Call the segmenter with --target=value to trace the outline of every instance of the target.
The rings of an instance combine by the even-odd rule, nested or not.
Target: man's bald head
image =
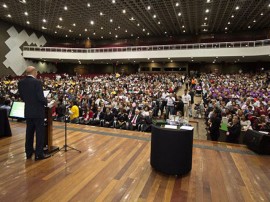
[[[28,66],[26,69],[26,75],[31,75],[35,77],[37,76],[37,72],[36,68],[32,66]]]

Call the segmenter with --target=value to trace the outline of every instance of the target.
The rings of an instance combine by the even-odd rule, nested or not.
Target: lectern
[[[53,146],[53,142],[52,127],[53,120],[52,119],[52,109],[48,107],[45,107],[45,119],[44,124],[45,122],[45,133],[44,148],[47,148],[47,153],[53,153],[59,150],[59,147]]]

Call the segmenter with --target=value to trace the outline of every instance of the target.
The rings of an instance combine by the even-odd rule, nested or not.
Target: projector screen
[[[24,113],[25,103],[23,102],[13,102],[9,115],[9,117],[14,118],[24,118]]]

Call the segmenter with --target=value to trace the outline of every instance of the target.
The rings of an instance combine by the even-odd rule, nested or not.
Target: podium
[[[0,108],[0,137],[8,137],[12,136],[12,134],[8,118],[7,110],[5,109]]]
[[[53,142],[52,127],[53,120],[52,119],[52,109],[48,107],[45,107],[45,122],[44,120],[45,128],[45,133],[44,148],[47,148],[47,152],[46,150],[45,152],[50,154],[55,152],[59,150],[59,147],[55,146],[53,146]]]

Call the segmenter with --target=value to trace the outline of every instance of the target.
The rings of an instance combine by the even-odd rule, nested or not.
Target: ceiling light
[[[208,20],[207,16],[206,18],[205,16],[205,20]]]
[[[184,29],[183,32],[186,32]]]
[[[111,24],[113,21],[113,19],[110,19]]]
[[[263,16],[265,14],[262,13],[259,15]]]
[[[76,26],[75,22],[74,24],[73,22],[73,26]]]
[[[231,24],[229,21],[228,24]]]
[[[59,25],[55,26],[60,29],[63,27]]]
[[[94,35],[96,35],[95,31],[93,34]]]
[[[156,18],[156,15],[154,13],[153,18]]]
[[[234,18],[234,15],[232,15],[231,18]]]
[[[59,20],[62,21],[63,21],[62,17],[59,17]]]
[[[139,22],[137,25],[138,26],[140,26]]]
[[[57,31],[55,31],[55,34],[57,34]]]
[[[167,34],[166,30],[164,33]]]
[[[207,3],[211,3],[211,0],[207,0]]]
[[[179,5],[178,1],[175,5],[177,8]]]
[[[103,16],[104,15],[103,12],[100,12],[100,16]]]
[[[145,29],[143,27],[143,32],[145,32]]]
[[[133,34],[130,35],[133,36]]]
[[[48,21],[45,19],[41,20],[45,23]]]
[[[205,13],[209,13],[209,11],[211,10],[207,9],[206,8]]]
[[[25,22],[28,24],[30,24],[30,22],[28,21]]]
[[[124,31],[127,32],[127,30]]]
[[[239,10],[239,6],[236,6],[235,10]]]
[[[64,6],[64,10],[68,10],[67,6]]]
[[[81,34],[78,35],[81,36]]]
[[[181,12],[180,13],[179,11],[178,16],[181,16]]]
[[[102,27],[99,29],[103,30],[103,27]]]
[[[103,39],[103,36],[100,37]]]
[[[270,7],[270,4],[267,6]]]
[[[4,6],[2,7],[7,8],[7,5],[5,4],[2,5]]]
[[[123,11],[122,9],[122,13],[125,14],[126,12],[125,8]]]
[[[154,63],[154,60],[152,60],[152,63]]]
[[[150,35],[149,31],[147,34],[148,35]]]
[[[248,28],[250,29],[251,27],[249,24]]]
[[[85,33],[86,32],[89,30],[85,29]]]
[[[68,35],[65,36],[68,37]]]
[[[87,3],[87,7],[90,7],[91,6],[90,3]]]
[[[134,17],[132,17],[128,20],[134,21],[135,20]]]
[[[112,0],[113,5],[115,3],[117,2],[114,0]]]
[[[118,35],[115,35],[115,38],[118,38]]]
[[[225,31],[226,30],[229,28],[225,27]]]
[[[42,29],[45,29],[43,30],[48,29],[46,27],[42,26]]]
[[[92,19],[90,22],[91,25],[94,25],[94,21]]]
[[[203,29],[204,32],[208,31],[206,30],[208,29]]]
[[[26,0],[19,0],[20,3],[26,4]]]
[[[122,27],[118,26],[118,30],[119,29]]]
[[[147,10],[150,10],[152,8],[149,6],[148,5]]]
[[[69,32],[73,32],[70,28],[69,31]]]
[[[28,12],[24,12],[24,15],[27,16],[28,16]]]
[[[161,24],[160,20],[159,22],[158,20],[158,24]]]
[[[255,23],[256,21],[254,18],[253,22]]]
[[[111,35],[111,32],[108,33]]]

